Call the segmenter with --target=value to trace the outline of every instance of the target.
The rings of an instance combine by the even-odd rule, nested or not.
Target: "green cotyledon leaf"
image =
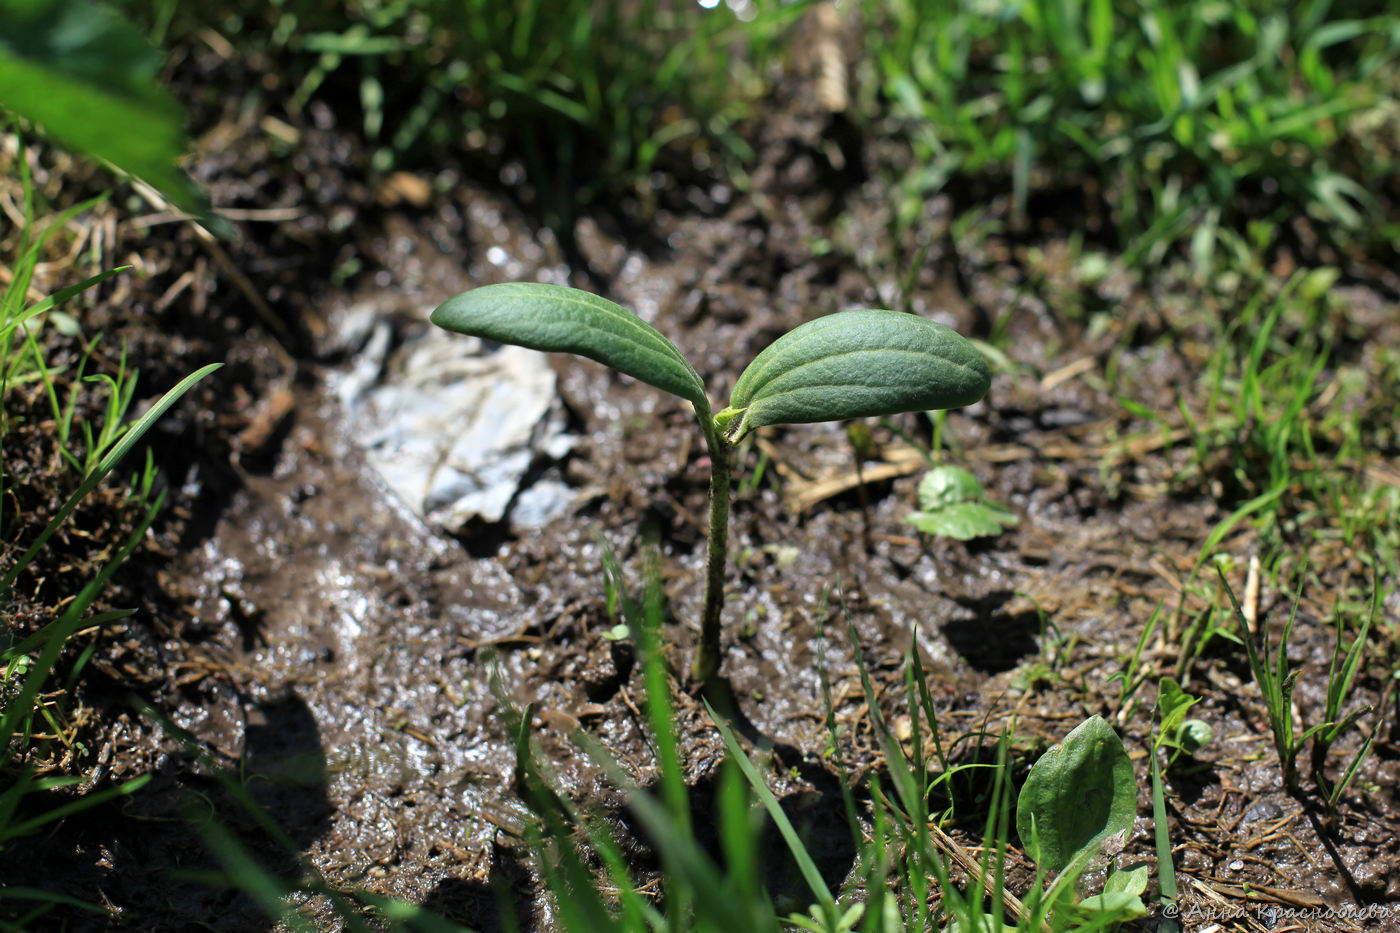
[[[692,402],[701,416],[709,418],[709,406],[701,378],[679,350],[666,337],[625,308],[588,292],[560,286],[534,283],[504,283],[476,288],[449,299],[432,312],[429,320],[446,330],[544,351],[576,353]]]
[[[736,441],[751,430],[771,424],[815,422],[957,407],[974,403],[985,395],[990,385],[990,373],[984,358],[970,342],[945,326],[908,313],[888,310],[853,310],[827,315],[799,326],[773,342],[753,360],[737,381],[726,413],[732,418],[731,440]]]

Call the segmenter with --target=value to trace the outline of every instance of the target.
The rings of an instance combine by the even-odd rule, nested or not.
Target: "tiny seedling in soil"
[[[1182,754],[1192,755],[1209,744],[1213,736],[1213,729],[1201,719],[1186,719],[1186,712],[1200,700],[1185,692],[1177,681],[1171,678],[1163,678],[1160,683],[1157,703],[1160,719],[1157,737],[1154,743],[1154,753],[1159,749],[1167,749],[1169,753],[1167,768],[1170,769]]]
[[[903,520],[926,534],[953,538],[964,541],[999,535],[1007,528],[1019,524],[1018,517],[1004,506],[987,499],[977,478],[965,468],[945,464],[931,468],[921,480],[918,489],[920,509],[907,515]]]
[[[1298,756],[1311,738],[1313,745],[1313,775],[1326,805],[1329,819],[1333,816],[1342,794],[1353,779],[1370,749],[1376,730],[1372,731],[1350,759],[1336,785],[1329,782],[1322,770],[1329,752],[1338,739],[1372,709],[1364,704],[1343,715],[1342,708],[1353,687],[1379,596],[1379,580],[1373,590],[1372,611],[1348,649],[1342,650],[1343,625],[1339,623],[1326,686],[1325,719],[1299,732],[1295,728],[1293,693],[1302,670],[1293,667],[1288,655],[1290,642],[1301,604],[1303,582],[1300,578],[1289,617],[1282,630],[1276,649],[1271,654],[1267,628],[1262,631],[1263,644],[1258,647],[1236,595],[1218,567],[1217,572],[1230,602],[1253,676],[1264,700],[1286,788],[1293,792],[1299,789]]]
[[[715,678],[720,664],[719,644],[730,491],[730,451],[748,432],[768,425],[833,421],[970,405],[983,397],[990,386],[990,371],[974,345],[947,327],[907,313],[885,310],[854,310],[831,314],[800,325],[777,339],[750,363],[736,382],[727,407],[713,414],[703,381],[683,354],[662,334],[619,305],[584,291],[548,284],[508,283],[477,288],[447,300],[432,313],[431,321],[447,330],[544,351],[577,353],[692,403],[706,441],[711,463],[710,526],[700,642],[692,668],[692,677],[703,684]]]
[[[1157,863],[1159,902],[1165,916],[1157,928],[1163,933],[1178,933],[1180,926],[1176,919],[1178,894],[1166,806],[1165,789],[1158,752],[1163,748],[1173,749],[1172,732],[1180,732],[1188,721],[1184,719],[1185,713],[1198,699],[1186,694],[1175,681],[1168,678],[1160,682],[1157,706],[1159,725],[1151,746],[1149,759],[1153,813],[1154,841]],[[1209,740],[1203,733],[1196,737]]]

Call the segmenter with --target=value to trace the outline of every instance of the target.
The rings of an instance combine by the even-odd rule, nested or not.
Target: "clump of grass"
[[[1209,391],[1204,413],[1198,418],[1182,404],[1182,412],[1191,431],[1196,463],[1225,484],[1224,498],[1240,498],[1268,493],[1290,484],[1297,474],[1317,464],[1314,434],[1324,427],[1322,420],[1312,418],[1311,405],[1322,392],[1322,373],[1333,362],[1332,337],[1325,295],[1338,275],[1333,268],[1299,272],[1282,283],[1262,283],[1225,326],[1206,375]]]
[[[1154,267],[1176,243],[1190,242],[1193,253],[1210,253],[1220,232],[1259,217],[1289,223],[1300,208],[1332,242],[1380,248],[1393,241],[1395,228],[1376,207],[1395,194],[1389,183],[1400,157],[1393,135],[1395,66],[1400,47],[1394,13],[1373,15],[1365,4],[1314,2],[1282,7],[1253,4],[1063,2],[947,3],[930,0],[886,0],[866,12],[867,87],[878,88],[882,100],[869,99],[866,110],[882,107],[912,147],[921,196],[944,187],[951,178],[992,177],[1010,181],[1014,217],[1024,222],[1033,188],[1075,187],[1089,177],[1115,239],[1131,265]]]
[[[1343,627],[1340,616],[1333,651],[1327,674],[1326,699],[1321,721],[1300,729],[1295,723],[1293,692],[1302,670],[1294,668],[1287,655],[1301,601],[1303,580],[1299,582],[1292,609],[1275,646],[1271,646],[1266,629],[1258,647],[1234,592],[1221,573],[1221,579],[1239,625],[1239,633],[1255,681],[1263,697],[1285,786],[1296,791],[1300,784],[1297,758],[1311,739],[1313,745],[1311,758],[1313,777],[1330,814],[1334,812],[1347,786],[1351,783],[1370,750],[1374,729],[1344,764],[1340,780],[1329,783],[1322,769],[1334,744],[1343,735],[1357,726],[1359,720],[1372,709],[1364,704],[1344,711],[1354,686],[1379,598],[1379,579],[1374,587],[1371,611],[1347,648],[1342,647]]]
[[[1210,322],[1189,322],[1208,357],[1195,390],[1179,393],[1172,411],[1124,397],[1119,400],[1128,414],[1150,424],[1174,467],[1166,484],[1174,491],[1207,494],[1226,514],[1205,541],[1188,586],[1231,533],[1247,521],[1259,529],[1259,552],[1275,551],[1297,543],[1387,560],[1397,546],[1394,528],[1400,497],[1377,466],[1396,450],[1394,394],[1377,390],[1396,376],[1388,353],[1361,352],[1348,298],[1335,290],[1341,272],[1333,266],[1299,270],[1281,279],[1261,273],[1244,275],[1238,258],[1230,265],[1238,285],[1210,299],[1221,306]]]
[[[165,35],[204,25],[290,63],[284,72],[300,76],[285,99],[294,114],[316,99],[330,104],[360,126],[375,172],[420,166],[462,142],[524,167],[526,184],[550,227],[569,231],[576,211],[606,193],[652,199],[651,172],[663,166],[687,176],[745,162],[753,155],[742,129],[764,88],[768,67],[781,52],[780,36],[806,4],[756,0],[740,5],[617,0],[536,0],[507,4],[484,0],[367,1],[351,17],[338,7],[302,0],[181,9],[170,18],[144,0],[129,4]]]
[[[149,500],[151,467],[134,487],[136,520],[120,541],[101,542],[110,549],[79,588],[46,602],[15,592],[20,580],[48,559],[50,544],[75,511],[113,471],[152,426],[191,387],[220,364],[211,364],[181,381],[133,423],[124,421],[135,388],[135,374],[122,366],[116,377],[103,375],[82,381],[82,365],[76,373],[60,373],[47,357],[47,331],[59,305],[116,272],[103,272],[47,296],[32,298],[33,273],[50,235],[71,217],[93,206],[89,201],[50,218],[40,231],[27,166],[22,151],[18,163],[25,212],[7,288],[0,295],[0,450],[8,453],[0,463],[0,531],[9,539],[0,581],[0,617],[7,622],[0,648],[0,779],[0,848],[8,847],[53,823],[141,787],[149,776],[88,793],[74,792],[89,779],[57,764],[60,756],[82,761],[85,753],[67,724],[67,698],[95,651],[92,643],[67,665],[65,681],[55,689],[54,677],[71,639],[80,632],[98,630],[131,615],[134,610],[92,611],[106,584],[139,545],[161,506],[163,494]],[[69,466],[61,475],[15,469],[21,458],[6,450],[20,419],[19,397],[41,383],[64,446],[62,461]],[[101,913],[101,909],[55,891],[5,888],[4,896],[29,906],[18,918],[21,929],[58,905]],[[45,521],[17,513],[15,504],[25,500],[21,486],[36,479],[62,487],[76,477],[77,484]],[[107,404],[98,406],[96,422],[74,415],[87,407],[94,383],[108,389]],[[71,380],[67,401],[59,402],[59,384]],[[77,453],[65,443],[81,434],[85,443]],[[30,541],[14,539],[17,531],[34,535]],[[22,625],[15,616],[21,606],[27,618]]]

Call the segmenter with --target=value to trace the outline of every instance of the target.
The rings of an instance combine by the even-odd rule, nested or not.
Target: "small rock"
[[[1243,818],[1243,822],[1248,823],[1266,820],[1274,819],[1282,815],[1282,809],[1276,804],[1268,800],[1260,800],[1253,804],[1246,812]]]

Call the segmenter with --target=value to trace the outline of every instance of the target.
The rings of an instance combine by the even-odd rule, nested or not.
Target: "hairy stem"
[[[710,418],[701,418],[711,460],[710,505],[710,521],[705,588],[700,640],[692,668],[692,678],[698,683],[708,683],[717,675],[721,660],[720,647],[721,617],[724,598],[730,489],[730,446],[719,433]]]

